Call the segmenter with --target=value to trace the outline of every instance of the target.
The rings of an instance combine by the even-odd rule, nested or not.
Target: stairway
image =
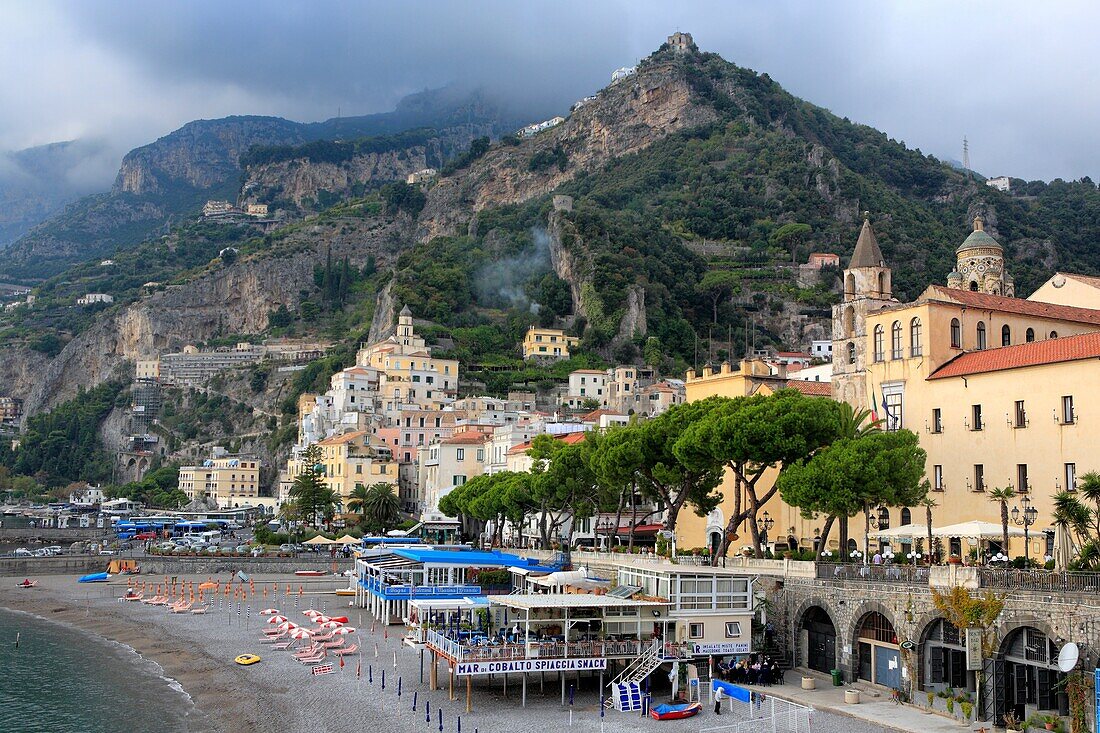
[[[640,683],[666,661],[663,645],[660,640],[654,640],[648,647],[645,652],[635,659],[612,681],[612,685],[619,684]]]

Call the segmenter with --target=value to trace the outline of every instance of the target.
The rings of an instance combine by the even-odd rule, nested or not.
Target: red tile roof
[[[355,431],[340,435],[332,436],[319,441],[317,445],[338,445],[352,442],[361,437],[369,435],[369,431]]]
[[[1093,358],[1100,358],[1100,332],[1090,333],[986,350],[966,352],[943,365],[929,376],[929,380],[946,378]]]
[[[805,380],[789,380],[785,386],[794,389],[807,396],[819,396],[832,397],[831,383]]]
[[[449,445],[456,444],[460,445],[467,444],[476,444],[483,443],[491,439],[490,435],[476,431],[472,430],[454,434],[453,436],[442,441],[442,444]]]
[[[599,420],[601,416],[605,415],[616,416],[624,416],[624,413],[602,408],[593,411],[581,417],[582,422],[595,422]]]
[[[558,440],[568,445],[576,444],[584,440],[586,432],[581,431],[553,436]],[[511,455],[524,453],[531,448],[531,441],[526,441],[510,448],[507,453]]]
[[[1100,325],[1100,310],[1060,305],[976,292],[933,285],[929,288],[933,295],[946,300],[970,307],[1050,319]]]
[[[643,525],[636,525],[634,528],[634,534],[653,534],[665,528],[663,524],[645,524]],[[622,535],[631,535],[631,528],[628,526],[617,528],[617,534]]]

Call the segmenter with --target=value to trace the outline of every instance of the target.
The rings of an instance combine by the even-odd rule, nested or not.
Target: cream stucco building
[[[207,498],[216,502],[219,508],[232,508],[245,504],[254,504],[258,493],[259,473],[260,463],[254,456],[224,456],[210,459],[197,466],[184,466],[180,468],[179,487],[186,495],[188,499]]]

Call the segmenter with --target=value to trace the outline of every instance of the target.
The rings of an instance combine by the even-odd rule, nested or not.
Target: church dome
[[[994,238],[984,231],[983,221],[980,217],[976,217],[974,221],[974,230],[956,250],[957,254],[967,250],[981,248],[987,248],[992,247],[1003,251],[1002,247]]]

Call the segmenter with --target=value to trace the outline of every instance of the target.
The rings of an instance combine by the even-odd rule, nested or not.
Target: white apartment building
[[[605,408],[608,404],[607,386],[609,378],[606,371],[583,369],[570,372],[568,380],[567,405],[573,409],[583,408],[588,400],[595,400],[598,405]]]

